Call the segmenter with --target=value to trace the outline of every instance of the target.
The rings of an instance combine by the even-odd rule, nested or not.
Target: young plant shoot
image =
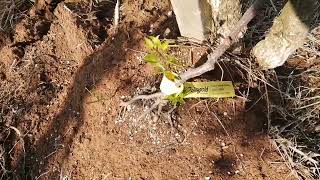
[[[175,71],[179,65],[177,61],[176,57],[168,54],[169,46],[168,41],[164,40],[161,41],[158,37],[151,36],[145,39],[145,44],[149,51],[149,52],[144,58],[145,61],[150,64],[155,68],[156,72],[162,74],[163,78],[161,82],[160,87],[161,92],[165,94],[168,101],[174,105],[176,105],[183,102],[183,99],[185,95],[183,91],[183,85],[176,87],[176,81],[181,79]]]

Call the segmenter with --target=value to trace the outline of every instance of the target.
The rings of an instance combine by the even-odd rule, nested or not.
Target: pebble
[[[154,25],[152,23],[150,26],[149,33],[152,33],[153,31]]]
[[[167,27],[164,33],[165,38],[167,36],[171,33],[171,30],[168,28]]]
[[[228,149],[230,147],[228,146],[223,146],[222,149]]]

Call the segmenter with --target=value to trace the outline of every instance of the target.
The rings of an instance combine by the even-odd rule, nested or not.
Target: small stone
[[[223,146],[222,149],[228,149],[230,147],[228,146]]]
[[[223,141],[221,144],[222,147],[225,147],[226,145]]]
[[[151,89],[151,91],[156,91],[157,89],[154,85]]]
[[[224,112],[223,115],[226,116],[229,114],[226,112]]]
[[[171,30],[168,28],[167,27],[164,33],[165,38],[167,36],[171,33]]]
[[[237,170],[236,169],[235,174],[239,174],[240,172],[241,171]]]
[[[205,177],[205,180],[210,180],[212,178],[210,177]]]
[[[152,33],[154,29],[153,30],[154,26],[152,23],[150,26],[149,32]]]
[[[168,17],[171,17],[173,13],[173,11],[169,11],[167,14]]]

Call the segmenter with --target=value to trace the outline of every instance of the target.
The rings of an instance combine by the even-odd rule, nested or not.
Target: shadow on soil
[[[69,89],[63,107],[60,108],[61,110],[51,121],[48,129],[36,143],[32,145],[32,148],[28,147],[26,148],[26,152],[20,154],[15,167],[10,167],[16,171],[13,178],[24,179],[33,179],[38,178],[42,179],[51,178],[59,178],[61,171],[60,166],[61,166],[70,153],[70,149],[77,134],[84,124],[84,111],[83,107],[84,101],[90,94],[89,91],[93,91],[95,87],[94,85],[99,83],[102,78],[105,78],[112,74],[116,74],[119,69],[118,64],[126,62],[128,53],[127,49],[135,49],[147,35],[142,32],[145,28],[149,28],[150,24],[157,22],[157,17],[151,19],[151,21],[142,26],[135,27],[134,23],[128,26],[125,24],[121,24],[116,34],[107,38],[105,47],[99,49],[99,51],[95,52],[83,60],[83,64],[77,71],[73,79],[73,83]],[[160,33],[166,30],[160,23],[158,29],[155,29],[155,33]],[[171,23],[164,21],[165,26],[173,25],[176,27],[175,21]],[[130,88],[127,82],[123,82],[121,86],[124,86],[121,88]],[[54,170],[48,168],[58,164],[60,165]],[[170,18],[170,21],[175,19]]]
[[[100,51],[96,52],[85,59],[83,65],[78,70],[73,81],[73,85],[68,92],[61,111],[53,118],[49,129],[35,145],[33,145],[33,150],[27,149],[26,156],[25,167],[21,167],[17,171],[23,179],[33,179],[44,173],[46,173],[43,177],[59,177],[59,169],[54,172],[47,172],[47,168],[53,157],[59,159],[54,159],[58,162],[62,164],[64,160],[68,157],[72,143],[79,130],[84,123],[84,118],[83,120],[84,113],[83,104],[90,91],[94,89],[94,84],[99,83],[102,77],[108,76],[108,74],[114,72],[115,65],[113,61],[126,61],[126,53],[125,49],[121,43],[111,44],[111,38],[108,39],[107,47],[102,48]],[[126,32],[119,32],[114,37],[114,42],[124,42],[128,41],[127,34]],[[137,42],[140,42],[140,39],[131,39],[128,48],[132,48],[135,47]],[[34,162],[36,157],[40,162],[39,166]],[[50,152],[59,154],[58,157],[55,155],[49,156]],[[19,166],[23,164],[23,159],[21,156]]]

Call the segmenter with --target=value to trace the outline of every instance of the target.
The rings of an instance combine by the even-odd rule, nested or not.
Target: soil
[[[259,104],[247,111],[253,103],[240,97],[216,100],[202,99],[189,100],[170,115],[159,118],[152,117],[138,118],[150,104],[138,103],[131,105],[127,111],[122,111],[118,103],[137,93],[147,93],[158,87],[159,79],[152,70],[142,59],[145,51],[144,38],[150,35],[160,35],[160,38],[177,38],[179,33],[169,0],[123,1],[121,7],[121,22],[116,28],[113,24],[114,2],[104,1],[93,5],[84,0],[48,1],[39,0],[37,4],[17,26],[12,36],[0,35],[0,103],[1,143],[4,147],[6,172],[3,176],[9,179],[205,179],[279,179],[294,179],[280,156],[266,134],[267,119],[263,116],[263,104]],[[194,65],[206,52],[205,48],[189,45],[175,47],[170,50],[181,59],[187,59]],[[220,75],[212,75],[211,79],[220,79]]]

